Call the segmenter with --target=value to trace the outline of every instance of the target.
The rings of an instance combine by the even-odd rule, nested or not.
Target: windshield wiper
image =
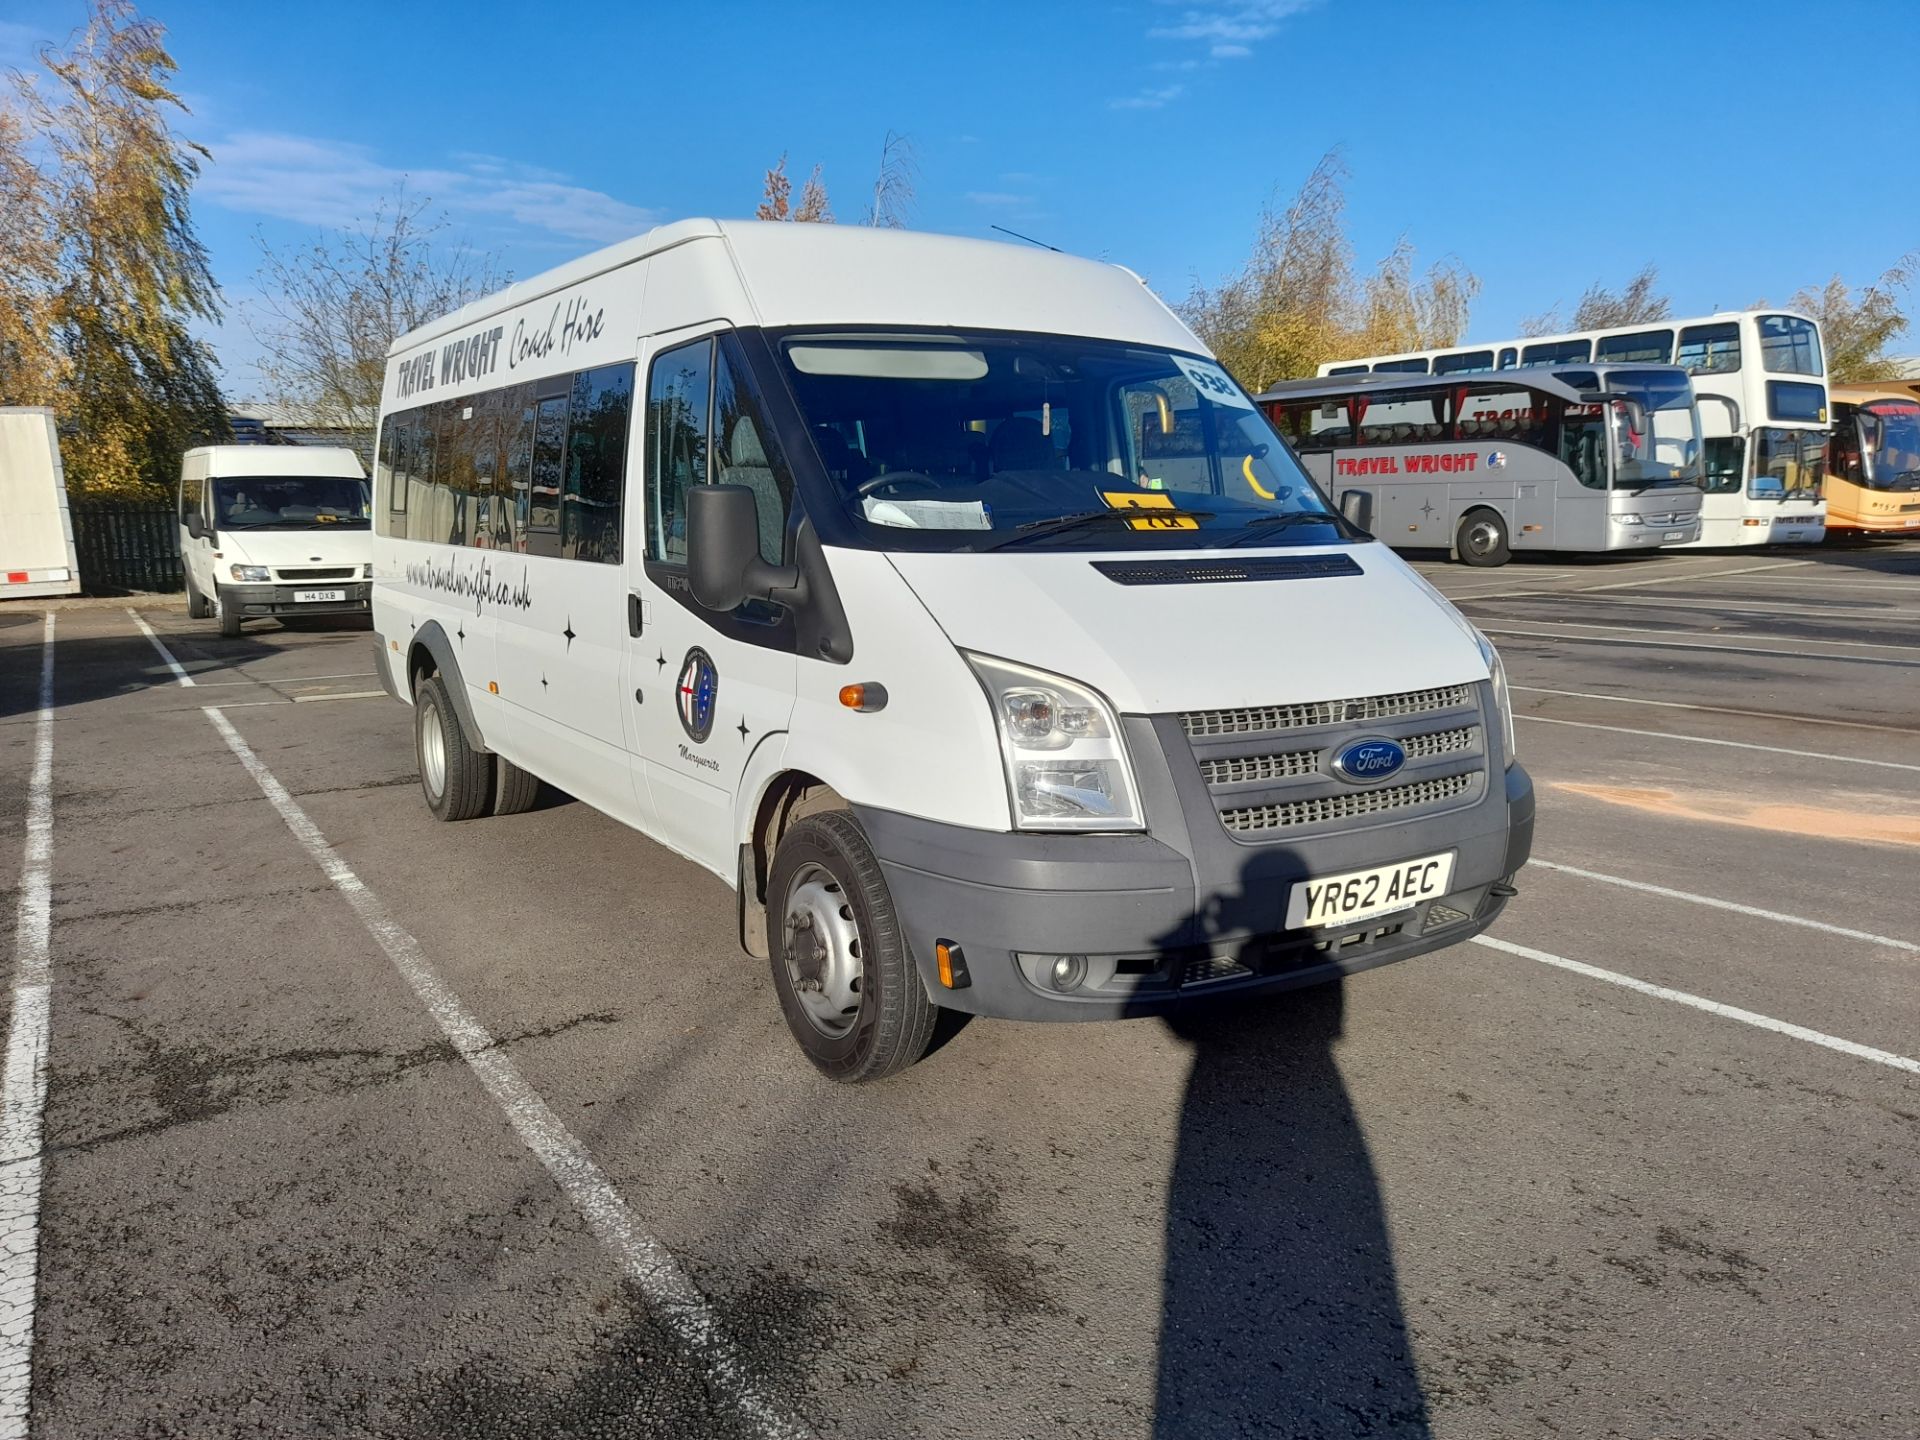
[[[1106,521],[1151,519],[1200,521],[1213,518],[1213,512],[1193,511],[1170,508],[1116,507],[1092,510],[1027,522],[1015,527],[1012,532],[991,544],[975,547],[982,552],[997,550],[1028,541],[1046,538]],[[1144,528],[1160,529],[1159,525]]]
[[[1228,542],[1230,546],[1243,544],[1255,538],[1259,532],[1302,524],[1329,525],[1341,530],[1341,518],[1329,512],[1296,511],[1255,516],[1243,523],[1242,529],[1245,533]]]

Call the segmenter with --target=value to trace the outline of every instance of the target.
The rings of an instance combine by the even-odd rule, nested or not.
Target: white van
[[[366,614],[369,610],[371,563],[370,503],[365,469],[352,449],[332,447],[225,445],[200,447],[184,452],[178,498],[181,551],[190,616],[218,618],[222,636],[237,636],[245,619],[325,614]]]
[[[43,407],[0,407],[0,600],[78,594],[80,579],[68,499],[53,410]]]
[[[374,622],[385,686],[411,706],[425,801],[446,820],[525,810],[544,779],[670,847],[734,886],[742,947],[766,959],[791,1033],[821,1070],[844,1081],[887,1075],[925,1052],[939,1008],[1041,1021],[1133,1016],[1320,981],[1456,943],[1493,921],[1530,849],[1533,805],[1494,648],[1402,561],[1332,508],[1247,396],[1188,329],[1127,270],[1035,249],[873,228],[681,221],[516,286],[397,341],[388,360],[376,465]]]

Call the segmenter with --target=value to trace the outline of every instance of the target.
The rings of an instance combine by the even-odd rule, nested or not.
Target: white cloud
[[[1210,56],[1216,59],[1249,57],[1253,53],[1250,46],[1234,43],[1215,43],[1210,48]]]
[[[1031,200],[1030,196],[1008,192],[986,191],[970,191],[965,193],[964,199],[974,204],[991,207],[1005,207],[1023,204]]]
[[[1156,27],[1149,31],[1150,38],[1204,40],[1228,44],[1242,44],[1265,39],[1276,33],[1284,19],[1308,7],[1314,0],[1232,0],[1228,3],[1185,9],[1178,24]]]
[[[1155,89],[1147,89],[1129,97],[1115,99],[1109,102],[1109,108],[1125,110],[1142,110],[1162,108],[1182,94],[1186,88],[1182,85],[1174,85]]]
[[[649,229],[658,219],[656,212],[573,182],[566,175],[495,156],[456,153],[444,167],[401,168],[383,163],[367,147],[320,138],[273,132],[240,132],[210,146],[214,156],[198,184],[198,193],[227,209],[319,226],[346,227],[369,218],[378,204],[400,184],[458,220],[502,222],[575,240],[604,244]]]

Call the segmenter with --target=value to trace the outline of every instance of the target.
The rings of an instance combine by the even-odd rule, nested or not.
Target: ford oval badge
[[[1399,743],[1386,739],[1367,739],[1350,743],[1336,752],[1332,762],[1334,771],[1343,779],[1356,783],[1367,783],[1385,779],[1399,772],[1407,761],[1406,751]]]

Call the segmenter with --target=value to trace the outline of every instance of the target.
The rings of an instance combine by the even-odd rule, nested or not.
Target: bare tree
[[[884,139],[866,224],[878,228],[906,228],[915,201],[918,167],[916,151],[908,136],[889,130]]]
[[[1901,292],[1911,293],[1916,275],[1920,275],[1920,249],[1903,257],[1876,281],[1853,292],[1837,274],[1819,289],[1805,288],[1794,295],[1789,306],[1820,321],[1825,342],[1829,374],[1834,381],[1843,383],[1894,377],[1894,367],[1886,349],[1894,337],[1908,329],[1909,321],[1899,298]]]
[[[404,183],[377,205],[371,219],[361,225],[324,234],[297,249],[280,251],[256,234],[262,262],[255,278],[264,297],[247,321],[264,354],[260,364],[267,399],[296,411],[311,424],[359,433],[363,449],[370,449],[390,345],[396,338],[503,286],[510,278],[492,253],[475,253],[465,241],[444,243],[445,217],[428,217],[429,199],[407,195]]]
[[[1670,299],[1656,291],[1658,275],[1656,266],[1650,261],[1639,270],[1619,292],[1609,291],[1597,281],[1584,292],[1575,311],[1571,328],[1575,330],[1591,330],[1655,322],[1671,316]]]

